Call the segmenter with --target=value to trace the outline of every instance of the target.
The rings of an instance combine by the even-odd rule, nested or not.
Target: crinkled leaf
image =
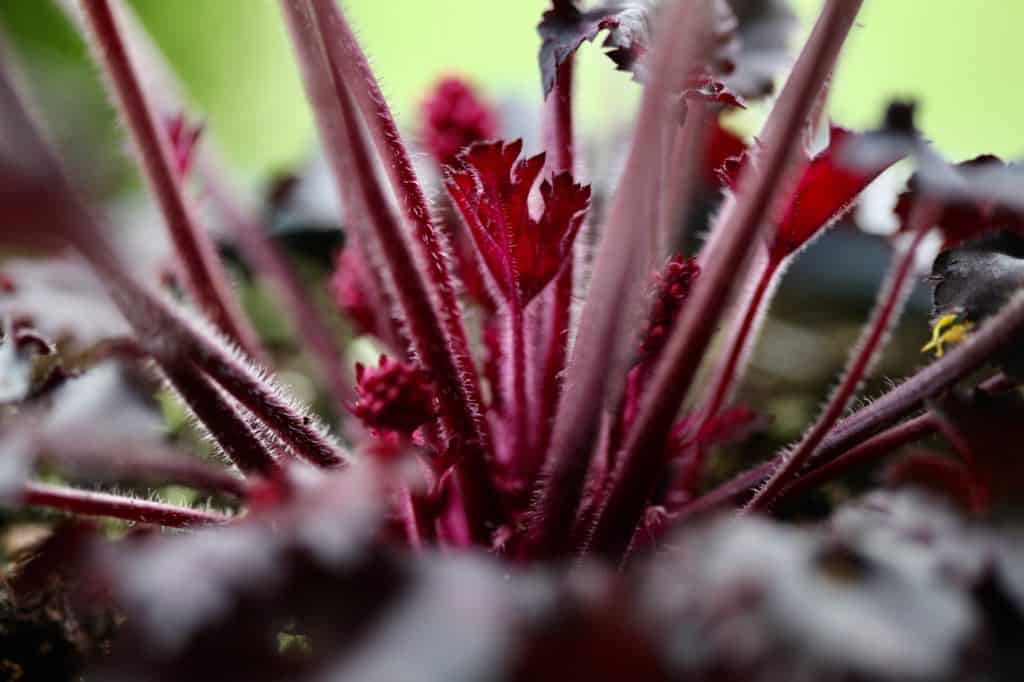
[[[451,171],[446,183],[450,194],[472,234],[480,254],[503,297],[510,301],[517,299],[525,306],[560,271],[583,220],[583,214],[589,204],[590,188],[575,184],[569,172],[541,182],[540,191],[544,211],[537,219],[531,218],[528,203],[530,191],[543,167],[544,156],[540,155],[517,161],[522,148],[522,141],[506,144],[502,142],[473,144],[461,157],[462,169]]]
[[[608,34],[603,43],[608,55],[620,70],[631,70],[650,43],[649,8],[642,2],[609,2],[582,12],[573,2],[555,2],[553,8],[544,13],[538,28],[542,41],[539,56],[543,92],[546,97],[554,87],[559,66],[580,47],[584,41],[593,41],[601,31],[607,30]]]

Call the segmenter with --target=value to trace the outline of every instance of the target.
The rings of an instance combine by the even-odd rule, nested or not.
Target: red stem
[[[340,77],[323,43],[324,39],[306,0],[282,0],[282,8],[287,19],[307,90],[338,186],[348,204],[369,217],[383,258],[388,268],[414,349],[419,360],[433,375],[441,407],[442,441],[460,447],[457,470],[475,542],[488,545],[491,530],[502,518],[487,467],[490,450],[489,432],[481,426],[481,417],[477,410],[479,402],[448,343],[439,313],[401,233],[401,229],[379,184],[366,139],[346,84]]]
[[[74,489],[34,482],[29,482],[24,485],[21,496],[22,503],[28,506],[41,506],[81,515],[115,518],[142,524],[180,528],[224,524],[230,522],[231,518],[220,514],[149,501],[96,492]]]
[[[755,340],[753,332],[757,320],[761,317],[766,303],[766,295],[771,289],[772,281],[782,262],[781,259],[768,257],[749,299],[742,317],[729,345],[729,350],[714,382],[710,399],[703,410],[704,416],[702,427],[710,420],[718,415],[729,396],[739,373],[743,358]]]
[[[332,468],[344,464],[344,454],[325,432],[315,418],[303,412],[286,398],[284,392],[270,383],[269,378],[261,378],[256,371],[243,360],[233,356],[229,351],[209,344],[194,349],[192,359],[195,367],[207,375],[242,405],[252,412],[263,424],[293,450],[295,454],[321,467]]]
[[[85,257],[107,287],[112,299],[133,327],[145,351],[151,354],[162,369],[170,374],[201,372],[197,377],[181,383],[186,389],[194,387],[203,393],[192,398],[197,404],[209,406],[213,397],[204,386],[203,373],[214,381],[294,450],[295,454],[321,467],[332,467],[343,463],[343,454],[313,418],[303,413],[285,397],[284,393],[211,335],[196,327],[178,311],[150,291],[123,267],[95,224],[88,228],[90,216],[83,210],[77,222],[80,234],[72,234],[73,244]],[[220,407],[209,415],[219,414],[230,421],[210,430],[215,436],[225,435],[234,441],[247,463],[255,463],[271,456],[246,453],[253,447],[252,440],[243,445],[228,408]]]
[[[474,365],[448,265],[450,251],[433,220],[427,201],[398,128],[365,55],[335,0],[310,0],[332,67],[340,73],[367,125],[367,129],[386,170],[393,191],[412,230],[420,261],[428,276],[427,283],[439,306],[438,312],[452,356],[467,393],[468,409],[474,413],[475,429],[459,434],[477,439],[485,457],[489,460],[494,458],[488,423],[475,407],[483,404],[479,377]]]
[[[888,281],[879,294],[879,305],[877,314],[867,327],[865,339],[849,363],[843,380],[828,402],[822,414],[793,451],[745,507],[745,513],[769,508],[778,494],[802,469],[810,456],[846,410],[864,376],[875,359],[900,311],[908,290],[908,278],[913,269],[917,247],[927,233],[934,215],[933,209],[920,204],[923,208],[916,210],[910,224],[914,231],[913,241],[902,255],[894,259]]]
[[[614,395],[625,378],[627,356],[634,338],[621,330],[630,328],[631,312],[640,305],[648,272],[653,261],[657,213],[655,189],[662,159],[661,138],[672,92],[678,92],[681,79],[706,52],[710,4],[699,0],[679,0],[667,11],[651,52],[651,77],[645,86],[627,163],[609,211],[590,286],[580,319],[578,335],[567,370],[539,491],[530,513],[530,526],[524,549],[525,554],[550,556],[567,551],[608,396]]]
[[[199,227],[186,204],[179,179],[171,163],[167,143],[138,81],[108,0],[81,0],[87,21],[98,49],[99,57],[107,73],[122,116],[139,152],[142,168],[163,214],[169,233],[185,272],[189,288],[201,308],[227,336],[237,342],[250,356],[263,360],[265,356],[255,333],[244,319],[227,283],[226,277],[208,234]]]
[[[843,472],[851,467],[882,455],[900,446],[927,436],[940,430],[941,421],[929,412],[883,431],[836,457],[820,464],[788,485],[779,495],[780,500],[791,495],[799,494],[808,489]],[[1016,388],[1019,383],[1000,373],[982,382],[976,390],[990,394],[1002,393]],[[819,458],[816,452],[815,459]]]
[[[575,247],[569,252],[562,270],[557,277],[550,298],[550,327],[547,339],[548,349],[544,362],[541,390],[536,450],[542,457],[548,448],[562,387],[561,377],[568,357],[569,332],[574,285]],[[575,163],[574,155],[573,106],[574,55],[569,55],[558,69],[554,90],[547,99],[545,111],[547,164],[552,175],[564,172],[573,172]]]
[[[938,422],[929,412],[890,428],[870,438],[831,461],[812,469],[791,482],[778,493],[776,503],[786,498],[799,495],[837,477],[851,468],[866,463],[890,453],[898,448],[921,439],[936,432],[938,428]]]
[[[244,473],[271,476],[280,470],[280,466],[262,441],[252,430],[242,414],[230,404],[225,395],[204,375],[188,365],[179,366],[169,363],[160,363],[161,368],[172,386],[200,423],[226,455]]]
[[[829,0],[825,7],[765,126],[764,149],[758,166],[748,168],[741,180],[737,203],[716,230],[720,236],[712,242],[702,272],[666,346],[634,426],[619,457],[610,492],[597,521],[587,551],[611,558],[623,557],[661,469],[663,446],[679,406],[688,391],[736,282],[736,276],[752,247],[760,243],[759,233],[778,186],[799,146],[798,139],[824,76],[830,71],[861,4],[859,0]]]
[[[269,232],[244,204],[209,139],[206,139],[198,153],[196,171],[213,202],[236,237],[246,259],[275,286],[281,309],[293,318],[300,342],[307,343],[324,379],[323,384],[339,406],[351,399],[351,387],[330,330],[316,309],[293,268],[268,237]],[[135,60],[136,69],[147,76],[145,95],[157,113],[163,115],[185,110],[181,85],[134,13],[119,0],[110,0],[124,41]],[[74,11],[74,0],[64,0],[60,4],[74,21],[85,29],[81,14]]]

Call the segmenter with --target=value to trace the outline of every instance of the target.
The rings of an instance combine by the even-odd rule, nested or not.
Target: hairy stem
[[[542,457],[549,446],[553,424],[561,392],[561,378],[568,355],[569,333],[574,285],[574,266],[575,248],[572,248],[549,294],[549,314],[550,326],[547,337],[548,349],[544,361],[541,384],[537,441],[536,448]],[[573,106],[574,55],[569,55],[558,69],[555,86],[545,105],[545,144],[548,169],[552,175],[574,171]]]
[[[796,447],[747,505],[745,511],[763,510],[770,507],[778,493],[799,473],[816,448],[847,409],[864,377],[884,344],[892,325],[898,318],[909,289],[907,283],[913,268],[917,247],[926,234],[935,216],[934,208],[921,204],[910,224],[914,235],[912,242],[902,255],[895,256],[887,281],[880,291],[877,312],[865,331],[864,340],[851,358],[839,387],[833,394],[819,418]]]
[[[309,417],[299,414],[276,389],[250,369],[214,336],[199,328],[180,311],[154,292],[126,267],[107,238],[103,224],[77,195],[61,164],[32,121],[6,70],[0,68],[0,110],[7,114],[21,144],[31,151],[32,162],[39,168],[32,172],[45,180],[50,192],[48,229],[83,255],[105,286],[113,301],[135,331],[139,346],[164,368],[182,372],[196,362],[205,362],[204,371],[290,445],[313,444],[309,449],[296,448],[296,453],[322,465],[341,463],[341,455]]]
[[[683,246],[687,236],[686,230],[687,218],[683,211],[687,198],[686,193],[698,180],[700,166],[706,162],[705,138],[709,123],[716,114],[711,108],[698,102],[688,102],[686,115],[680,131],[677,118],[669,121],[672,132],[664,150],[665,166],[663,173],[659,219],[659,236],[664,245],[659,252],[663,255]]]
[[[665,119],[673,114],[670,101],[682,78],[702,59],[708,41],[709,3],[701,0],[678,0],[668,9],[651,54],[651,76],[645,87],[626,167],[613,201],[595,264],[591,285],[580,318],[579,331],[566,374],[541,484],[530,515],[526,554],[551,555],[568,552],[569,539],[579,509],[585,478],[592,458],[607,397],[623,383],[626,370],[626,355],[634,339],[623,332],[642,300],[646,276],[653,261],[657,211],[654,192],[660,167],[662,133]]]
[[[145,175],[158,203],[185,274],[189,289],[202,309],[222,332],[235,341],[254,358],[265,359],[256,334],[244,319],[227,283],[227,279],[207,233],[199,227],[185,202],[180,181],[171,164],[167,145],[134,70],[112,10],[108,0],[81,0],[87,22],[125,123],[134,140]]]
[[[884,431],[868,439],[829,462],[814,468],[789,483],[777,495],[776,503],[815,488],[827,481],[831,480],[854,467],[884,456],[903,446],[929,436],[938,430],[938,421],[929,413],[925,413]]]
[[[171,385],[199,422],[233,463],[245,474],[258,474],[269,477],[280,470],[280,466],[258,436],[254,433],[245,419],[207,377],[189,366],[161,363],[161,367]]]
[[[443,442],[458,447],[457,470],[475,542],[488,545],[491,531],[501,520],[500,508],[487,468],[490,456],[490,438],[478,412],[478,399],[450,347],[438,312],[379,183],[364,133],[349,91],[324,45],[321,30],[307,0],[282,0],[281,6],[288,21],[307,91],[339,190],[346,198],[346,204],[357,207],[370,218],[376,240],[388,269],[416,356],[433,377],[441,406],[441,429]]]
[[[484,418],[475,408],[483,403],[479,377],[474,365],[448,265],[450,251],[433,219],[420,183],[395,121],[364,54],[344,16],[334,0],[310,0],[332,68],[338,72],[365,120],[367,129],[381,159],[392,189],[412,230],[413,242],[417,249],[420,263],[427,275],[427,283],[445,333],[449,349],[464,384],[471,411],[475,413],[475,435],[485,456],[489,461],[493,456],[489,427]]]
[[[718,414],[728,399],[736,382],[740,379],[740,369],[743,363],[743,359],[756,341],[755,329],[757,320],[762,317],[768,302],[767,295],[772,287],[772,282],[782,263],[779,259],[767,258],[749,298],[745,303],[742,316],[728,344],[728,350],[714,380],[711,395],[702,411],[704,416],[704,425]]]
[[[25,483],[21,493],[21,501],[28,506],[40,506],[80,515],[114,518],[136,523],[177,528],[185,528],[228,523],[232,519],[221,514],[104,493],[81,490],[34,482]]]
[[[782,263],[780,259],[769,257],[765,261],[749,298],[743,305],[742,314],[727,346],[728,350],[712,383],[711,395],[706,406],[701,409],[702,416],[699,426],[693,459],[686,465],[686,471],[681,481],[682,491],[692,494],[699,482],[707,450],[701,443],[702,433],[720,412],[741,376],[744,359],[753,349],[756,338],[757,321],[762,319],[769,303],[768,292],[772,290],[773,281]]]
[[[510,364],[509,371],[505,373],[511,383],[505,405],[511,418],[508,426],[511,430],[510,453],[514,466],[518,467],[527,477],[536,468],[531,448],[530,418],[527,384],[526,341],[525,317],[522,303],[518,298],[518,294],[514,294],[515,300],[509,302],[509,313],[508,318],[511,346],[507,359]]]
[[[775,193],[800,145],[798,140],[824,76],[830,72],[861,4],[859,0],[830,0],[826,5],[765,126],[764,149],[757,168],[749,169],[741,180],[737,203],[716,230],[721,235],[712,242],[701,274],[667,344],[635,424],[620,455],[608,498],[597,520],[587,551],[615,559],[624,555],[660,470],[664,443],[682,399],[687,393],[735,284],[736,273],[744,263],[752,246],[759,243],[758,236]]]
[[[234,234],[247,261],[271,282],[278,297],[281,309],[293,318],[300,342],[307,344],[323,378],[323,384],[339,406],[351,399],[350,384],[330,330],[316,309],[293,268],[269,238],[269,231],[245,204],[210,140],[206,139],[198,153],[195,170],[208,194],[209,198]],[[181,85],[135,14],[120,0],[110,0],[128,53],[134,56],[138,72],[145,74],[145,96],[158,116],[185,111],[186,107]],[[60,0],[59,4],[74,22],[85,28],[82,13],[75,11],[75,0]]]

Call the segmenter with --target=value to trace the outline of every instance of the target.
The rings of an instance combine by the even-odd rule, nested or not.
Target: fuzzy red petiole
[[[180,181],[170,159],[168,143],[139,83],[110,4],[108,0],[81,0],[91,36],[97,48],[98,56],[108,76],[123,119],[135,142],[143,169],[162,212],[171,238],[183,267],[190,290],[200,307],[227,336],[238,343],[251,357],[263,360],[265,356],[255,333],[248,324],[232,294],[224,272],[208,234],[200,228],[185,201]]]
[[[548,448],[562,387],[562,375],[567,360],[575,271],[573,249],[551,289],[543,295],[548,297],[549,328],[547,332],[548,349],[544,358],[539,405],[538,435],[535,447],[542,457]],[[545,143],[547,166],[551,175],[574,171],[573,90],[575,65],[574,55],[569,55],[558,69],[554,90],[550,94],[545,105]]]
[[[90,491],[81,490],[34,482],[25,483],[21,493],[21,503],[30,506],[45,507],[79,515],[115,518],[135,523],[164,526],[174,528],[184,528],[224,524],[230,522],[231,518],[221,514],[161,503]]]
[[[764,149],[758,168],[742,180],[736,203],[716,230],[694,291],[666,347],[636,421],[620,456],[609,494],[596,522],[587,551],[610,558],[623,557],[642,515],[660,468],[662,449],[676,413],[690,385],[734,287],[736,270],[745,262],[752,246],[760,243],[758,236],[776,191],[798,149],[798,141],[824,77],[831,71],[861,4],[858,0],[830,0],[826,5],[765,126]]]
[[[657,209],[655,187],[662,157],[662,132],[672,91],[678,91],[680,74],[688,74],[704,55],[710,16],[709,4],[700,0],[681,0],[666,11],[664,23],[651,54],[651,78],[645,86],[629,156],[608,217],[586,301],[581,312],[578,335],[567,370],[538,495],[531,511],[529,536],[524,550],[527,554],[552,555],[569,551],[569,541],[580,505],[585,478],[591,462],[609,389],[616,391],[625,380],[626,360],[633,339],[619,331],[642,298],[646,276],[654,261]]]
[[[909,289],[907,283],[914,266],[915,253],[937,214],[936,207],[922,203],[912,219],[913,239],[906,251],[895,258],[886,283],[880,292],[877,312],[866,329],[864,339],[850,361],[838,389],[833,393],[821,415],[795,448],[745,507],[746,512],[768,509],[778,494],[800,471],[814,451],[845,411],[882,347],[892,325],[898,318]]]
[[[388,270],[415,354],[426,370],[430,371],[438,391],[443,439],[460,449],[456,467],[475,542],[488,545],[492,529],[501,522],[501,513],[487,467],[490,457],[490,435],[478,411],[479,399],[457,353],[453,353],[439,312],[379,184],[366,139],[347,84],[324,42],[327,38],[316,14],[307,0],[282,0],[281,4],[293,38],[293,43],[316,119],[341,192],[370,219],[376,241]]]

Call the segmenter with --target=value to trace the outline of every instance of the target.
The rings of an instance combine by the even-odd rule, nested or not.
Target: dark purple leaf
[[[580,47],[584,41],[593,41],[601,31],[607,30],[608,34],[602,46],[620,70],[630,71],[650,44],[649,8],[643,2],[610,2],[582,12],[573,2],[554,2],[553,9],[546,11],[537,27],[542,40],[539,56],[543,92],[546,98],[554,86],[559,66]]]

